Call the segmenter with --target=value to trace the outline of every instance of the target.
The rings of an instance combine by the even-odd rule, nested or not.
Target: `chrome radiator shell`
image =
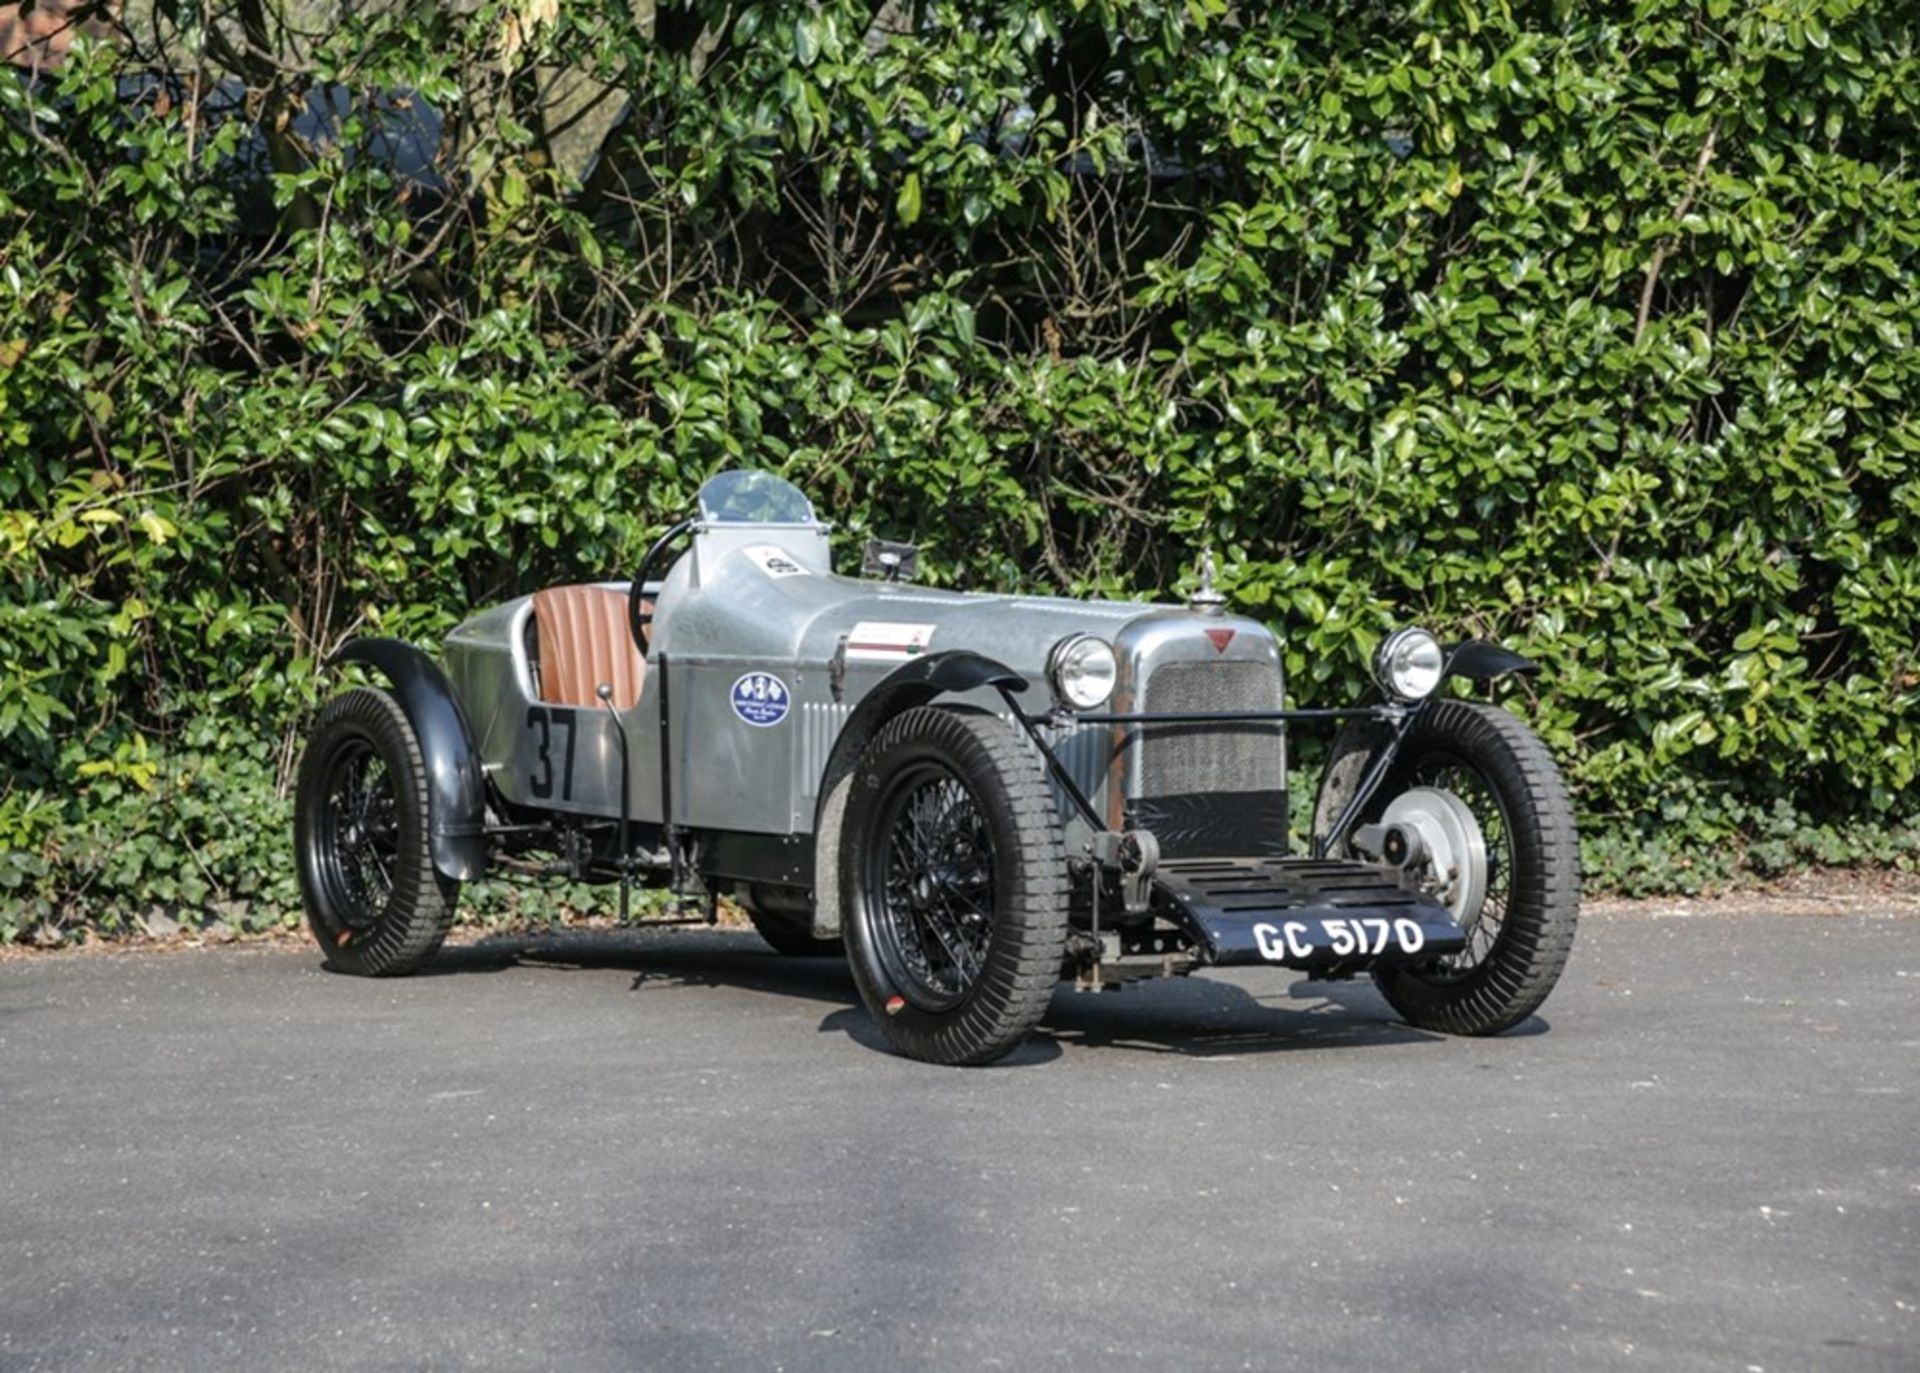
[[[1151,828],[1167,857],[1282,855],[1286,844],[1286,750],[1284,726],[1274,721],[1213,721],[1202,723],[1113,725],[1107,819],[1114,828]],[[1118,675],[1111,708],[1117,714],[1141,712],[1271,712],[1283,708],[1284,684],[1279,645],[1266,626],[1247,618],[1182,611],[1159,612],[1131,621],[1114,638]]]

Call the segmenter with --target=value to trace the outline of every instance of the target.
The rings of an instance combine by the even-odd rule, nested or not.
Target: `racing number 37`
[[[559,774],[561,800],[571,800],[574,766],[574,745],[576,710],[569,708],[531,706],[527,713],[527,726],[536,733],[535,751],[538,770],[530,780],[530,790],[535,798],[545,800],[553,798],[556,773],[554,753],[557,746],[560,753]]]

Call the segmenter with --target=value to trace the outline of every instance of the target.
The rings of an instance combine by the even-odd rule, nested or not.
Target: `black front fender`
[[[1317,792],[1313,825],[1315,857],[1324,856],[1331,846],[1340,842],[1392,763],[1408,723],[1428,704],[1424,701],[1413,706],[1408,721],[1350,720],[1335,738]],[[1483,684],[1504,675],[1534,675],[1542,670],[1536,663],[1494,642],[1473,640],[1456,644],[1447,653],[1441,681],[1457,677]],[[1368,692],[1360,704],[1377,704],[1384,698],[1376,687]]]
[[[419,742],[427,774],[429,797],[429,848],[436,869],[449,878],[468,882],[482,876],[486,868],[485,787],[467,723],[445,673],[425,654],[408,643],[388,638],[355,638],[328,659],[329,667],[347,662],[362,662],[386,677]]]
[[[1026,689],[1026,680],[1004,664],[969,650],[949,650],[916,658],[887,675],[861,703],[860,711],[877,698],[911,690],[920,696],[917,704],[938,694],[963,692],[989,686],[1020,692]]]
[[[1442,679],[1459,677],[1482,683],[1504,675],[1531,675],[1541,672],[1538,664],[1496,643],[1475,640],[1458,643],[1448,653]]]
[[[835,937],[841,932],[842,920],[838,875],[841,822],[849,779],[872,736],[894,715],[949,693],[963,693],[990,686],[1006,692],[1023,692],[1028,684],[1020,674],[999,662],[968,650],[949,650],[914,659],[891,672],[860,700],[841,730],[819,780],[814,827],[815,863],[813,935],[823,938]]]
[[[1000,662],[968,650],[948,650],[916,658],[889,673],[863,697],[842,728],[825,771],[829,778],[853,764],[868,739],[892,716],[946,694],[958,694],[989,687],[1017,693],[1026,690],[1027,682],[1021,675]],[[823,785],[819,794],[825,798],[828,788]]]

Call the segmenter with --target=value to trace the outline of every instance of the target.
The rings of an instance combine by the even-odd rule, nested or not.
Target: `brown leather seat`
[[[599,706],[597,687],[604,682],[612,688],[611,704],[618,710],[629,710],[639,698],[646,663],[632,644],[625,591],[589,583],[548,588],[533,594],[533,609],[538,633],[540,697],[547,702],[588,707]]]

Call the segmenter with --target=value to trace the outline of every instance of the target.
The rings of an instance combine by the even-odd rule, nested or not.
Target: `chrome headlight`
[[[1053,647],[1048,659],[1048,677],[1056,698],[1064,704],[1079,710],[1090,710],[1107,701],[1113,691],[1117,677],[1117,660],[1112,646],[1093,634],[1079,633],[1064,638]]]
[[[1425,629],[1410,627],[1393,632],[1381,645],[1374,658],[1373,671],[1376,681],[1392,698],[1409,703],[1423,699],[1432,693],[1440,683],[1445,664],[1445,655],[1436,638]]]

